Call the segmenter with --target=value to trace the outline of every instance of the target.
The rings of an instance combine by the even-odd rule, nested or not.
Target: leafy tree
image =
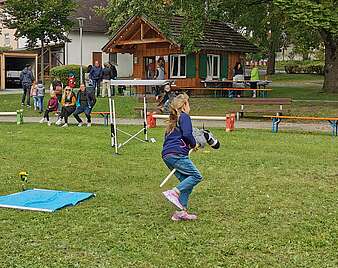
[[[270,61],[269,72],[274,73],[275,52],[279,49],[280,38],[283,30],[283,25],[279,24],[282,18],[270,1],[242,0],[244,1],[232,0],[197,0],[193,1],[189,0],[159,0],[155,1],[143,0],[110,0],[107,8],[101,10],[109,21],[111,26],[110,30],[113,32],[118,28],[132,15],[145,15],[160,25],[162,31],[170,34],[166,22],[172,15],[179,15],[184,17],[182,34],[178,41],[182,44],[186,52],[197,51],[197,42],[203,35],[203,31],[205,22],[215,19],[227,21],[235,28],[242,31],[250,39],[262,49],[264,54],[269,56]]]
[[[297,54],[301,54],[303,58],[303,60],[309,60],[309,53],[313,51],[315,49],[319,49],[320,46],[322,42],[321,42],[319,34],[314,30],[311,28],[304,28],[304,25],[302,31],[298,30],[302,27],[299,25],[293,25],[292,27],[288,27],[288,34],[290,41],[290,43],[294,45],[294,50]]]
[[[267,73],[272,75],[275,71],[275,64],[276,52],[282,47],[283,41],[283,33],[285,29],[283,21],[285,20],[284,16],[271,1],[241,0],[243,1],[231,0],[219,0],[220,4],[219,9],[225,11],[221,13],[219,18],[232,23],[237,29],[243,29],[246,36],[249,39],[259,47],[263,53],[268,59]]]
[[[164,30],[168,29],[166,18],[170,17],[173,13],[171,5],[169,5],[162,1],[138,0],[109,0],[107,7],[97,9],[99,13],[104,15],[109,23],[110,26],[109,31],[111,34],[115,32],[121,26],[131,17],[135,15],[143,15],[147,17],[151,20],[155,22]]]
[[[323,90],[326,91],[338,92],[338,13],[338,0],[274,0],[274,3],[284,12],[285,12],[289,20],[295,22],[302,27],[299,28],[299,32],[306,34],[306,29],[310,28],[318,33],[325,47],[325,77],[323,86]]]
[[[6,25],[11,29],[16,29],[16,37],[28,38],[28,47],[33,47],[40,43],[41,45],[41,55],[44,56],[44,47],[46,43],[55,42],[66,41],[68,40],[65,34],[70,30],[73,24],[70,18],[71,13],[76,7],[75,3],[71,0],[32,0],[28,1],[16,0],[6,0],[3,14],[5,16],[3,19]],[[42,58],[41,61],[41,80],[44,80],[44,66]]]

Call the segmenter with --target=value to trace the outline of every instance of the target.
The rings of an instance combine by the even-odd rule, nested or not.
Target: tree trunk
[[[307,52],[303,52],[302,55],[303,61],[305,61],[309,60],[309,53]]]
[[[276,54],[274,50],[270,50],[272,51],[269,51],[268,56],[267,71],[267,75],[270,75],[275,74],[275,64]]]
[[[43,84],[44,82],[44,42],[42,37],[41,42],[41,78],[40,78]]]
[[[324,78],[323,91],[329,92],[333,92],[338,93],[338,40],[330,40],[327,42],[325,42],[325,61],[324,74]]]

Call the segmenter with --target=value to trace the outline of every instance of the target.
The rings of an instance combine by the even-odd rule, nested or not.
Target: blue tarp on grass
[[[53,212],[59,209],[69,206],[74,206],[80,202],[85,200],[94,196],[94,193],[74,192],[69,192],[52,190],[38,189],[33,189],[4,196],[0,196],[0,207],[9,208],[13,208],[17,209],[38,211],[49,212]]]

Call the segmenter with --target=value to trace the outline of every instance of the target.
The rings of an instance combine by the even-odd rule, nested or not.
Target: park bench
[[[147,103],[155,103],[156,101],[156,97],[154,96],[146,96],[146,99]],[[143,103],[144,99],[144,96],[138,96],[137,99],[139,103]]]
[[[138,113],[140,113],[140,115],[143,119],[144,115],[143,116],[144,111],[144,107],[142,106],[136,106],[138,107],[134,107],[134,111]],[[153,104],[156,103],[156,97],[154,96],[146,96],[146,100],[148,104],[151,103]],[[162,112],[157,108],[153,108],[148,106],[147,108],[147,112]],[[144,96],[138,96],[138,102],[143,104],[144,98]]]
[[[108,121],[110,112],[91,112],[91,115],[99,115],[103,117],[104,121],[104,125],[106,126],[108,125]]]
[[[338,128],[338,117],[312,117],[292,116],[282,116],[278,115],[274,116],[267,116],[266,114],[265,118],[271,118],[272,120],[272,131],[273,133],[277,133],[279,129],[279,123],[283,120],[287,119],[294,120],[301,120],[320,121],[328,121],[332,129],[332,136],[337,136]]]
[[[140,117],[143,118],[144,116],[144,107],[136,107],[135,106],[134,111],[140,113]],[[147,107],[147,112],[149,112],[154,113],[154,112],[158,113],[162,113],[162,111],[158,108],[151,108]]]
[[[0,116],[16,116],[16,121],[18,125],[23,123],[23,110],[18,110],[15,112],[0,112]]]
[[[239,118],[244,116],[244,113],[276,113],[277,115],[281,115],[284,113],[288,113],[290,109],[284,109],[283,105],[284,106],[287,105],[291,105],[292,99],[290,98],[263,98],[265,99],[259,98],[236,98],[233,102],[240,104],[240,111],[237,112],[237,120],[239,120]],[[274,108],[268,108],[270,109],[262,108],[251,108],[253,106],[264,106],[262,105],[274,106]],[[250,108],[248,108],[245,106],[250,106]]]

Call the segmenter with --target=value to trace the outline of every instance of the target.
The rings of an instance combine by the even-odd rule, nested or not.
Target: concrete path
[[[287,130],[305,131],[314,132],[318,131],[321,132],[327,132],[331,133],[331,128],[328,123],[324,122],[304,123],[297,123],[290,121],[285,121],[280,123],[280,131]],[[235,128],[240,129],[263,129],[270,130],[272,124],[270,120],[266,121],[246,121],[236,121]],[[194,120],[193,125],[197,127],[214,128],[225,128],[225,122],[219,121],[208,121]],[[117,123],[121,125],[136,125],[143,126],[143,119],[117,119]],[[0,116],[0,122],[16,122],[16,116]],[[24,117],[24,123],[37,123],[40,121],[41,117]],[[93,124],[102,125],[104,124],[103,118],[93,117]],[[157,125],[164,126],[165,124],[164,120],[157,119]],[[76,124],[75,118],[70,117],[69,122],[71,124]],[[57,119],[52,117],[51,120],[54,124]]]
[[[16,94],[22,94],[23,90],[21,89],[7,89],[5,90],[0,90],[0,95]]]

